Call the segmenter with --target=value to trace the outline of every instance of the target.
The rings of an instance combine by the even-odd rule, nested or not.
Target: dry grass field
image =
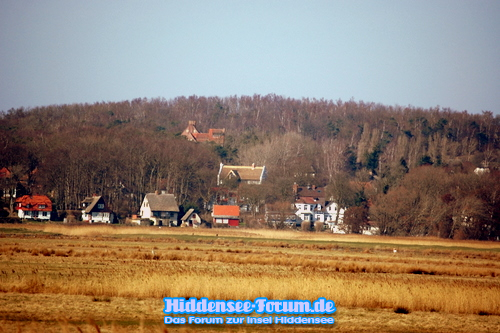
[[[96,225],[74,226],[55,224],[2,224],[0,230],[0,332],[280,332],[284,331],[311,332],[333,331],[346,332],[489,332],[500,331],[500,242],[455,241],[432,238],[396,238],[246,229],[206,229],[135,227]],[[163,297],[191,297],[230,300],[253,300],[259,297],[286,300],[327,298],[336,302],[335,325],[163,325]]]

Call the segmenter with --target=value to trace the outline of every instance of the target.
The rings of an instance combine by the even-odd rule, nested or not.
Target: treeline
[[[489,112],[476,115],[439,108],[426,109],[350,101],[292,99],[274,95],[256,95],[224,98],[191,96],[172,99],[136,99],[131,101],[65,105],[12,109],[2,113],[0,119],[0,168],[7,167],[13,174],[13,179],[2,179],[2,187],[8,191],[20,181],[25,185],[21,191],[49,194],[60,211],[77,209],[84,196],[102,194],[122,217],[137,212],[144,194],[159,189],[165,189],[175,194],[183,208],[194,207],[201,211],[210,199],[215,184],[219,163],[267,165],[269,182],[259,191],[247,189],[248,199],[254,201],[292,201],[292,183],[324,185],[330,184],[330,195],[347,206],[366,207],[366,219],[383,224],[382,234],[429,234],[455,238],[459,229],[461,237],[490,238],[497,235],[499,219],[496,197],[495,185],[482,189],[463,184],[483,184],[473,172],[476,167],[489,168],[482,178],[491,185],[498,183],[500,119]],[[206,132],[210,128],[226,128],[226,143],[224,147],[208,144],[194,144],[179,135],[190,120],[195,120],[199,129]],[[425,187],[417,186],[429,172],[419,172],[421,166],[431,166],[432,172],[442,172],[438,179],[451,179],[446,186],[431,182]],[[398,198],[410,198],[415,196],[402,211],[403,217],[380,207],[397,207],[387,203]],[[346,186],[334,186],[343,180],[369,183],[371,190],[346,190]],[[476,208],[482,214],[457,213],[459,205]],[[476,223],[489,226],[480,228],[482,232],[468,232],[464,226]],[[440,190],[428,197],[425,192],[439,185]],[[457,188],[471,188],[470,196]],[[425,200],[435,203],[436,208],[430,208]],[[415,222],[419,227],[408,225]]]

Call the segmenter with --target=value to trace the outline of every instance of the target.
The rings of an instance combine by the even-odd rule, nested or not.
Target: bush
[[[400,314],[409,314],[411,311],[408,309],[404,307],[399,307],[395,309],[394,312]]]
[[[140,220],[140,225],[143,226],[150,226],[154,225],[154,221],[153,220],[144,218]]]
[[[323,222],[315,222],[314,224],[314,228],[316,232],[320,232],[324,230],[325,223]]]
[[[9,212],[5,209],[0,209],[0,218],[5,218],[9,216]]]
[[[0,218],[0,223],[22,223],[22,220],[20,218],[14,217],[6,217],[4,218]]]
[[[302,231],[311,231],[311,222],[307,221],[303,221],[301,224],[301,227]]]

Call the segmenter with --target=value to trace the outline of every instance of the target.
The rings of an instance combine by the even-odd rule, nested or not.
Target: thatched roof
[[[162,211],[175,212],[179,212],[179,208],[177,204],[176,200],[173,194],[164,194],[148,193],[145,198],[149,204],[151,211]]]

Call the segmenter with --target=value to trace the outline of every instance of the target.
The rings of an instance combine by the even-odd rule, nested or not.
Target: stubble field
[[[500,244],[496,242],[457,241],[423,238],[395,238],[263,230],[132,227],[99,225],[71,226],[55,224],[0,225],[0,332],[241,332],[328,331],[351,332],[485,332],[500,331]],[[226,300],[253,300],[259,297],[283,300],[315,300],[322,297],[335,301],[337,308],[334,325],[163,325],[163,297],[190,297]]]

